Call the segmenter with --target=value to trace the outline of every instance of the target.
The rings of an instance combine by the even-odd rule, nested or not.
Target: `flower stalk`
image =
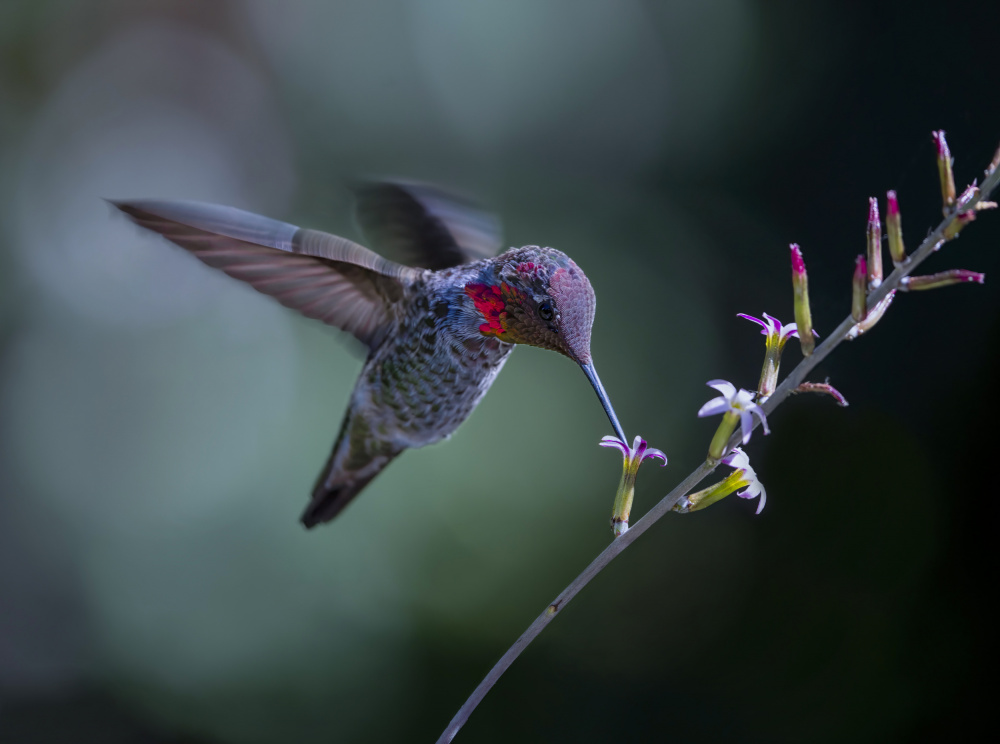
[[[624,534],[611,542],[535,619],[498,661],[463,704],[439,738],[439,744],[451,742],[475,709],[501,677],[528,646],[583,589],[595,577],[647,530],[667,513],[711,473],[718,464],[706,460],[656,504]],[[759,424],[766,426],[764,415],[770,413],[803,385],[807,376],[844,341],[852,338],[859,321],[852,314],[844,319],[809,356],[804,357],[778,386],[773,395],[760,406]],[[870,302],[876,307],[892,297],[905,278],[938,249],[958,218],[955,213],[946,213],[944,218],[926,237],[903,265],[897,267],[871,295],[863,307]],[[965,207],[975,211],[1000,183],[1000,150],[998,150],[979,191]],[[726,445],[733,448],[739,443],[735,433]],[[749,433],[744,429],[743,435],[746,439]],[[751,432],[754,425],[751,417]]]

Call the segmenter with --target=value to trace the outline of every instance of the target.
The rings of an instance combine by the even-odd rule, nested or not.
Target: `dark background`
[[[981,174],[1000,140],[995,3],[583,2],[76,3],[47,0],[0,6],[0,742],[364,742],[433,740],[499,655],[611,538],[607,521],[620,467],[616,456],[595,446],[609,428],[583,376],[565,358],[519,348],[477,412],[451,441],[401,457],[335,524],[306,534],[295,521],[334,434],[360,362],[352,344],[140,233],[113,215],[99,198],[153,196],[215,200],[356,238],[345,181],[357,175],[390,174],[430,180],[477,193],[504,218],[507,244],[541,243],[567,250],[589,274],[599,298],[594,357],[624,425],[670,455],[670,467],[642,469],[633,521],[700,461],[716,423],[694,418],[716,376],[752,388],[760,371],[761,337],[737,312],[792,318],[787,243],[800,242],[809,268],[815,326],[825,334],[848,313],[854,256],[863,251],[867,198],[896,188],[911,249],[941,217],[931,130],[946,129],[960,188]],[[988,283],[900,297],[872,334],[840,348],[820,369],[852,402],[846,410],[823,398],[795,397],[771,416],[772,435],[747,447],[768,494],[767,509],[732,498],[699,515],[666,517],[591,584],[499,682],[457,741],[915,741],[966,738],[992,723],[996,639],[992,612],[997,515],[993,437],[1000,328],[1000,216],[985,215],[925,266],[986,271]]]

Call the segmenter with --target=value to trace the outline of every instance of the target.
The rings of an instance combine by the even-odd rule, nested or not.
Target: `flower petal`
[[[769,330],[768,324],[764,321],[760,319],[753,316],[746,314],[740,313],[736,316],[748,320],[762,326],[762,335],[767,335]]]
[[[700,408],[697,414],[698,417],[705,417],[727,412],[731,407],[729,402],[726,398],[718,397],[709,401]]]
[[[725,380],[717,379],[706,382],[707,386],[715,389],[722,394],[725,398],[730,399],[736,394],[736,387],[731,383]]]
[[[648,448],[642,456],[642,461],[652,458],[660,458],[663,463],[661,466],[666,466],[668,461],[666,455],[661,450],[653,448]]]
[[[630,452],[627,446],[615,436],[604,436],[598,446],[607,447],[615,447],[620,450],[624,457],[629,457]]]
[[[753,423],[753,418],[751,414],[748,410],[740,410],[740,416],[741,426],[743,437],[742,441],[744,445],[749,441],[751,436]]]
[[[763,430],[765,435],[769,435],[770,431],[767,422],[766,417],[761,407],[755,404],[751,409],[752,413],[757,415],[761,422]]]
[[[796,323],[792,323],[781,327],[780,336],[781,341],[791,337],[799,337]]]
[[[749,467],[749,458],[741,448],[738,447],[733,449],[730,453],[721,458],[720,462],[729,466],[735,469],[745,469]]]

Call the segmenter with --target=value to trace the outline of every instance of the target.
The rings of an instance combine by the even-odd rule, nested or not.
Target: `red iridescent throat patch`
[[[500,336],[506,332],[501,322],[506,319],[505,304],[500,286],[473,283],[466,285],[465,290],[486,322],[479,326],[479,331],[485,335]]]

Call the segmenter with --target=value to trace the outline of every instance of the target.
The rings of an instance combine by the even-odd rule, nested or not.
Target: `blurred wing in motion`
[[[483,210],[471,202],[429,185],[403,181],[372,181],[359,183],[354,188],[356,199],[356,218],[366,237],[379,252],[403,259],[411,265],[433,270],[440,270],[496,255],[501,246],[500,225],[496,216]]]
[[[204,263],[246,283],[302,314],[349,332],[373,350],[380,343],[391,319],[390,305],[402,298],[404,285],[418,277],[421,271],[394,263],[349,240],[319,231],[309,230],[231,207],[191,201],[136,200],[110,202],[140,226],[157,233],[193,254]]]

